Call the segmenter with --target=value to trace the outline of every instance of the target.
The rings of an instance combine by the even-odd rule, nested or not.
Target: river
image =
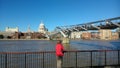
[[[0,40],[0,52],[31,52],[46,51],[55,51],[55,49],[56,41],[40,40]],[[109,41],[101,40],[72,40],[71,39],[70,44],[63,44],[66,50],[120,50],[120,40]]]

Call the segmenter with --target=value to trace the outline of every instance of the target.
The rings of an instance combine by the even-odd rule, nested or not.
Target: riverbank
[[[101,41],[115,41],[113,40],[107,40],[95,39],[69,39],[72,40],[81,40],[92,41],[96,40]],[[49,39],[0,39],[1,40],[51,40]],[[116,39],[119,40],[120,40],[120,39]],[[54,38],[54,40],[55,40],[55,39]]]
[[[0,39],[1,40],[50,40],[48,39]]]

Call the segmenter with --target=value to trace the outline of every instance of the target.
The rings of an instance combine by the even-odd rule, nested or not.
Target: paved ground
[[[99,66],[89,67],[76,67],[79,68],[120,68],[120,64],[119,66],[101,66],[97,67]],[[65,68],[76,68],[74,67],[62,67]]]

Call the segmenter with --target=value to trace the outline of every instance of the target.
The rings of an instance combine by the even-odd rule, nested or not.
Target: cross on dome
[[[40,26],[44,26],[43,21],[41,21]]]

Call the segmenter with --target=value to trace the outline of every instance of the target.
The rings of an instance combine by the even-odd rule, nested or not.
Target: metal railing
[[[120,50],[81,50],[77,51],[68,51],[64,53],[63,62],[63,68],[80,68],[85,67],[89,68],[89,67],[91,68],[97,66],[111,66],[115,65],[119,66],[120,64]],[[56,60],[55,51],[47,51],[43,52],[0,52],[0,68],[56,68]]]

